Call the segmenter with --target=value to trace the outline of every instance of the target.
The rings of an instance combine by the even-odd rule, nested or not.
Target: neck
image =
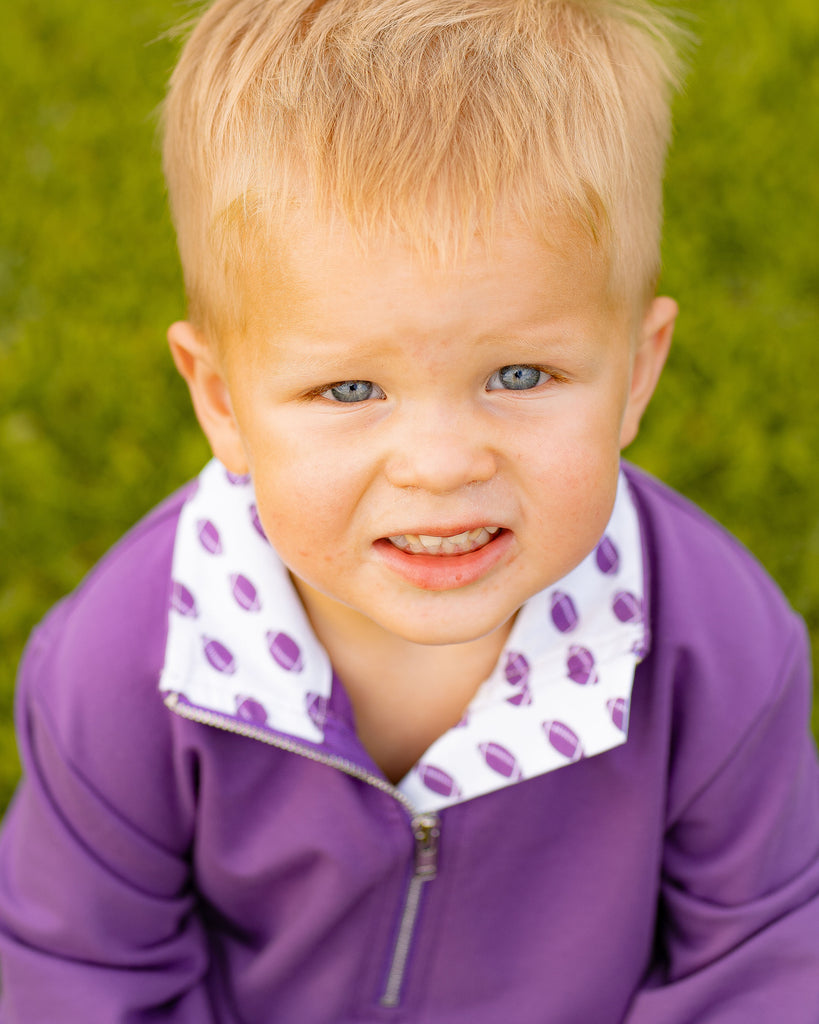
[[[346,606],[326,607],[326,600],[299,580],[294,581],[316,635],[326,649],[335,670],[346,689],[354,711],[358,736],[376,763],[394,783],[400,779],[440,735],[458,723],[474,695],[495,666],[511,629],[512,619],[488,635],[465,643],[448,645],[427,645],[415,643],[388,631]]]

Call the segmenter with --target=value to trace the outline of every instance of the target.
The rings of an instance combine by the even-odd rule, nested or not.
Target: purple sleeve
[[[40,650],[29,651],[18,689],[18,740],[25,776],[9,811],[0,840],[0,967],[2,971],[1,1024],[88,1024],[92,1022],[206,1024],[213,1019],[203,982],[207,967],[206,942],[195,908],[185,855],[150,830],[113,802],[107,776],[92,782],[80,763],[89,744],[77,742],[68,755],[64,731],[56,728],[52,711],[32,695],[35,678],[42,672]],[[120,730],[119,747],[133,777],[132,792],[142,789],[143,773],[130,751],[128,732]],[[154,795],[158,822],[164,813],[161,797]],[[146,804],[149,797],[142,793],[132,802]],[[110,720],[100,726],[113,733]]]
[[[709,776],[685,797],[669,823],[663,869],[663,898],[657,942],[659,967],[648,977],[623,1024],[815,1024],[819,1018],[819,775],[815,746],[806,728],[810,695],[809,660],[802,632],[792,644],[777,687],[741,739]]]

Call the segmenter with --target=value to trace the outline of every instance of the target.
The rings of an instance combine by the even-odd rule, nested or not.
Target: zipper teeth
[[[383,1007],[396,1007],[399,1003],[406,966],[419,907],[422,888],[427,879],[416,874],[411,880],[406,894],[405,903],[393,952],[393,956],[383,994],[380,1001]]]
[[[270,746],[301,755],[315,762],[336,768],[348,775],[364,781],[392,797],[403,806],[411,818],[416,815],[417,811],[401,791],[384,779],[351,761],[341,757],[322,754],[293,740],[286,739],[259,727],[237,721],[213,711],[206,710],[180,703],[178,693],[170,692],[164,698],[164,702],[168,708],[181,717],[220,729],[227,732],[258,740]]]

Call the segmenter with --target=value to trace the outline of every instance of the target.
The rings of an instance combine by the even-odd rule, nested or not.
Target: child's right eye
[[[369,381],[353,380],[336,383],[319,392],[320,396],[333,401],[348,403],[362,402],[373,398],[382,399],[386,397],[382,389],[377,385]]]

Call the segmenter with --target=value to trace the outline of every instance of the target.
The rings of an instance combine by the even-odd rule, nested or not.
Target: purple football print
[[[329,706],[329,698],[313,692],[308,692],[305,696],[306,709],[310,718],[319,730],[323,732],[327,718]]]
[[[577,761],[583,757],[582,747],[579,738],[567,725],[557,721],[548,721],[543,723],[543,728],[551,745],[557,752],[571,761]]]
[[[268,631],[266,637],[270,653],[278,664],[287,671],[300,672],[304,668],[300,648],[292,638],[283,632],[275,633]]]
[[[578,623],[578,615],[574,603],[569,595],[560,591],[555,591],[552,596],[551,605],[551,617],[557,629],[562,633],[566,633],[575,629]]]
[[[237,716],[243,720],[253,725],[264,726],[267,722],[267,712],[263,705],[254,699],[240,695],[236,695],[235,699],[237,707]]]
[[[268,540],[259,516],[257,507],[255,503],[252,503],[249,507],[249,513],[252,524],[260,537],[266,541]]]
[[[606,705],[614,725],[622,732],[627,732],[628,722],[629,702],[623,698],[617,698],[608,701]]]
[[[612,575],[618,572],[619,564],[619,554],[617,548],[608,536],[604,536],[600,542],[596,550],[596,563],[601,572]]]
[[[214,524],[209,520],[202,519],[197,522],[197,529],[200,542],[205,550],[212,554],[220,554],[222,551],[221,539],[218,530]]]
[[[587,648],[580,646],[571,646],[568,651],[567,666],[568,677],[574,682],[581,685],[595,685],[598,681],[598,677],[594,668],[595,662],[594,656]]]
[[[507,658],[504,670],[505,677],[508,682],[513,685],[521,684],[526,682],[528,678],[530,670],[529,664],[526,658],[523,654],[515,652],[509,652]]]
[[[194,618],[198,616],[198,611],[195,600],[191,592],[181,582],[175,581],[173,583],[171,597],[171,608],[181,615]]]
[[[495,772],[512,781],[519,781],[522,777],[522,771],[514,756],[502,746],[493,742],[488,742],[477,745],[488,767]]]
[[[233,595],[237,602],[244,610],[254,612],[260,610],[261,604],[255,587],[243,574],[231,574],[230,579]]]
[[[243,486],[249,484],[250,480],[250,474],[236,474],[226,469],[226,477],[229,483],[234,486]]]
[[[643,621],[643,612],[642,601],[632,593],[625,591],[620,591],[615,594],[613,599],[612,608],[615,615],[622,623],[639,622]]]
[[[443,770],[432,765],[420,763],[415,767],[419,777],[426,788],[444,797],[460,797],[460,791],[454,779]]]
[[[204,652],[207,659],[211,666],[218,671],[225,674],[233,674],[236,670],[236,665],[235,660],[231,652],[222,644],[217,640],[203,636],[202,639]]]
[[[467,710],[453,728],[464,728],[469,725],[470,717],[469,711]]]
[[[507,703],[514,706],[528,706],[532,704],[533,700],[529,686],[525,684],[524,685],[519,692],[510,697],[506,698]]]

